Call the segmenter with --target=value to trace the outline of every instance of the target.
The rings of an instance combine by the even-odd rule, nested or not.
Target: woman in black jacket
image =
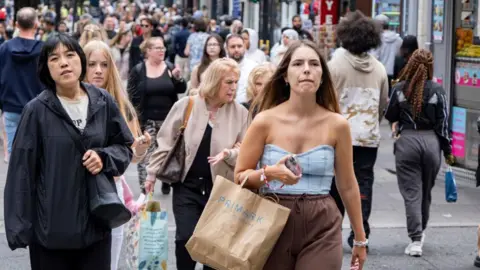
[[[154,37],[146,40],[141,46],[142,51],[146,58],[145,62],[139,63],[131,70],[128,82],[127,90],[133,106],[136,108],[143,134],[146,130],[153,138],[155,138],[162,124],[173,105],[178,99],[178,94],[186,92],[186,83],[181,77],[180,70],[169,65],[165,60],[166,48],[162,37]],[[154,140],[145,156],[137,165],[139,177],[139,182],[142,192],[145,193],[144,185],[147,175],[146,169],[150,157],[152,153],[157,147],[156,141]],[[162,193],[168,194],[171,187],[167,184],[162,184]]]
[[[54,34],[44,45],[39,58],[38,70],[40,79],[47,89],[29,103],[24,108],[13,145],[4,194],[5,226],[8,243],[11,249],[29,247],[31,265],[32,269],[91,269],[106,270],[110,268],[111,230],[97,223],[90,214],[87,190],[87,181],[96,179],[95,175],[104,176],[113,183],[114,177],[122,175],[130,163],[132,156],[133,137],[114,100],[106,91],[81,82],[84,78],[86,71],[86,58],[80,46],[73,38],[63,34]],[[78,145],[82,144],[87,151],[80,151]]]

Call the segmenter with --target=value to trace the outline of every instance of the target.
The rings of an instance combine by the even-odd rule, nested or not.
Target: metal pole
[[[75,23],[77,20],[77,0],[73,0],[73,12],[72,17],[73,15],[71,30],[72,36],[74,33],[74,29],[75,31],[74,25],[75,27]]]

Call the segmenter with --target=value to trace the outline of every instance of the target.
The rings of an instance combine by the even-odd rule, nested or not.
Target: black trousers
[[[193,232],[204,209],[209,198],[210,192],[203,192],[198,189],[194,189],[187,187],[181,183],[173,184],[173,196],[172,200],[174,217],[176,224],[175,251],[177,270],[195,270],[196,262],[192,259],[185,246],[189,239],[193,234]],[[207,270],[214,269],[204,265],[203,269]]]
[[[111,266],[111,236],[110,236],[84,249],[76,250],[51,250],[37,244],[31,244],[29,247],[31,270],[93,270],[91,269],[100,270],[110,270]]]

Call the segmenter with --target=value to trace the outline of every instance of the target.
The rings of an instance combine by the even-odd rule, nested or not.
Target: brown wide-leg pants
[[[341,229],[342,221],[342,217],[333,198],[329,195],[277,195],[280,200],[280,204],[291,209],[290,215],[285,227],[265,265],[264,270],[341,270],[343,254]]]

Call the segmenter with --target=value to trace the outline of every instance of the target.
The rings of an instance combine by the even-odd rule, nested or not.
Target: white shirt
[[[246,90],[248,85],[248,78],[250,74],[250,73],[258,64],[258,63],[254,61],[244,57],[240,64],[239,62],[240,73],[240,77],[238,83],[236,97],[236,101],[239,103],[243,103],[247,102],[247,94]]]
[[[63,107],[71,119],[74,124],[82,133],[86,125],[87,114],[88,112],[89,99],[87,95],[83,95],[79,100],[74,100],[68,99],[58,96],[59,99]]]

